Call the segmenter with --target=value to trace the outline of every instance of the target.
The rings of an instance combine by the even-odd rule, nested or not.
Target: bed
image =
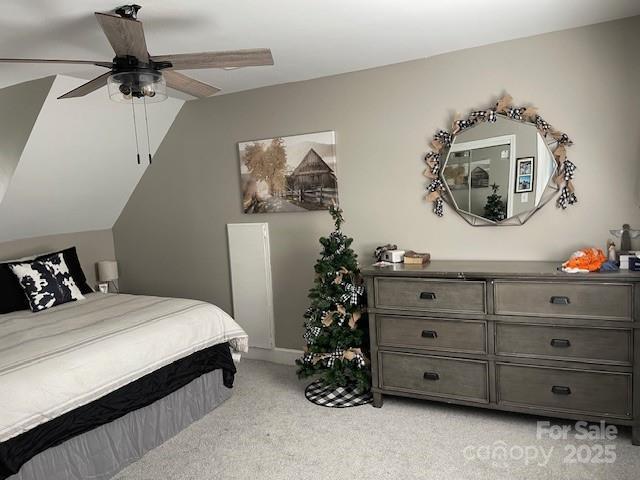
[[[230,396],[235,368],[232,356],[247,350],[247,334],[222,310],[208,303],[192,300],[144,296],[91,293],[84,300],[65,304],[39,313],[23,311],[0,315],[0,478],[13,480],[107,478],[210,411]]]

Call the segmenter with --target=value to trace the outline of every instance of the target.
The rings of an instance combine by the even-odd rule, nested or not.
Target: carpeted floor
[[[213,412],[121,472],[116,479],[262,480],[415,479],[473,480],[478,479],[604,479],[628,480],[640,478],[640,448],[630,445],[630,430],[621,428],[615,440],[593,441],[576,439],[571,432],[566,440],[536,439],[536,417],[488,411],[407,399],[387,397],[382,410],[366,406],[348,409],[332,409],[316,406],[305,400],[303,393],[306,382],[298,382],[293,367],[242,359],[233,397]],[[611,457],[611,453],[603,453],[600,445],[606,445],[616,456],[614,463],[596,463]],[[500,446],[506,449],[508,459],[491,458],[491,453],[502,453]],[[568,422],[551,421],[557,425],[574,425]],[[567,457],[578,462],[566,463]],[[573,455],[573,446],[577,447],[577,455]],[[545,463],[541,447],[548,459]]]

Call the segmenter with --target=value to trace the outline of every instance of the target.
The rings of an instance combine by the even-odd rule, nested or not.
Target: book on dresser
[[[420,253],[410,250],[405,253],[404,258],[404,264],[420,265],[424,264],[430,261],[430,253]]]
[[[557,270],[559,264],[550,262],[433,261],[422,266],[397,264],[383,268],[369,267],[361,271],[367,279],[374,405],[381,408],[384,395],[397,395],[544,416],[613,423],[632,427],[632,443],[640,446],[640,272],[625,271],[582,274],[568,274]]]

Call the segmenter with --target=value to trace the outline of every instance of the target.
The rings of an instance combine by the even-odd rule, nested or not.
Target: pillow
[[[9,268],[17,278],[28,300],[30,308],[34,312],[42,311],[51,307],[84,298],[80,290],[75,283],[62,253],[48,255],[47,258],[30,262],[9,264]]]
[[[27,298],[16,277],[12,272],[8,263],[2,263],[0,266],[0,315],[22,310],[27,310],[30,308]]]
[[[67,265],[70,273],[75,283],[80,290],[82,294],[92,293],[93,289],[88,284],[78,258],[76,247],[74,246],[61,251],[40,255],[35,258],[37,260],[46,260],[53,255],[62,254]]]

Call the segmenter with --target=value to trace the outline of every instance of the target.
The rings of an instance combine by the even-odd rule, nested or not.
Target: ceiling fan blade
[[[108,72],[66,93],[57,99],[75,98],[84,96],[106,85],[108,77],[112,74]]]
[[[220,91],[220,89],[199,81],[175,71],[164,70],[163,73],[167,86],[198,98],[203,98],[211,96]]]
[[[149,58],[142,23],[137,20],[104,13],[95,12],[95,16],[112,47],[117,56],[133,56],[143,62],[148,62]]]
[[[152,56],[151,59],[156,62],[171,62],[173,66],[168,68],[176,70],[239,67],[270,65],[274,64],[272,55],[270,49],[248,49],[242,50],[211,52],[206,52],[168,55]]]
[[[70,60],[48,59],[29,59],[7,58],[0,58],[0,63],[33,63],[56,64],[81,64],[94,65],[109,68],[111,68],[113,64],[111,61],[104,61],[76,60]]]

